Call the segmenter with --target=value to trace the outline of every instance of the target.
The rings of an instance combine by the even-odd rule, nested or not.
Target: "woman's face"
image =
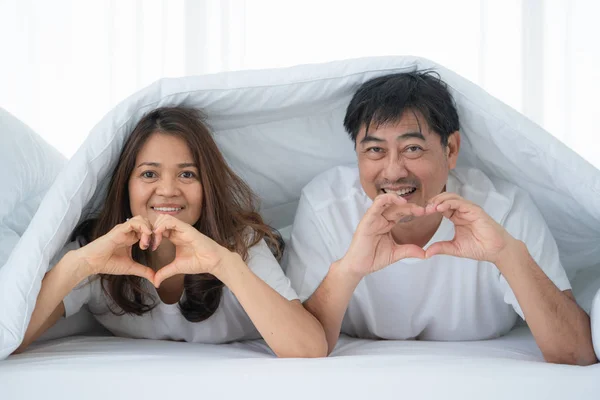
[[[203,200],[203,190],[199,175],[199,171],[186,142],[182,139],[175,136],[162,133],[155,133],[150,136],[137,155],[135,165],[128,183],[131,211],[133,216],[139,215],[147,218],[153,224],[160,214],[169,214],[191,225],[195,224],[200,218]]]

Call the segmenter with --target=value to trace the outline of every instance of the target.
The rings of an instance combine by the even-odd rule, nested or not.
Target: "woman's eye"
[[[151,179],[156,177],[156,174],[152,171],[144,171],[141,176],[144,178]]]
[[[185,171],[181,173],[181,177],[185,178],[186,179],[192,179],[196,177],[196,176],[193,172],[189,171]]]

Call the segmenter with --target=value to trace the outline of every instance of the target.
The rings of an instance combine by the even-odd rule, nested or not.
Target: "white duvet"
[[[559,247],[562,262],[571,280],[583,276],[577,295],[585,300],[588,311],[600,281],[600,172],[564,146],[542,129],[460,76],[428,60],[410,57],[385,57],[353,60],[275,70],[260,70],[161,80],[127,99],[100,121],[48,191],[31,223],[0,272],[0,359],[8,356],[19,344],[31,315],[41,282],[50,260],[66,242],[77,222],[102,202],[108,180],[126,136],[144,113],[156,107],[181,104],[198,107],[205,111],[218,143],[230,164],[262,198],[262,212],[267,220],[285,233],[292,221],[301,188],[317,174],[335,165],[354,162],[353,145],[341,126],[345,109],[353,93],[362,82],[381,74],[427,68],[436,69],[448,84],[456,102],[461,120],[462,146],[458,164],[474,166],[488,174],[511,181],[528,191],[545,217]],[[182,365],[199,369],[197,379],[204,375],[209,382],[232,367],[239,379],[261,382],[267,378],[261,374],[269,369],[277,380],[287,372],[295,374],[293,389],[305,393],[311,389],[302,383],[304,378],[327,385],[329,394],[339,385],[346,385],[344,390],[358,397],[362,389],[350,390],[364,373],[374,385],[385,385],[387,394],[399,397],[407,385],[415,388],[421,384],[425,393],[432,393],[434,381],[439,385],[439,394],[455,381],[466,383],[468,374],[477,374],[487,384],[506,373],[516,382],[527,384],[523,374],[532,374],[534,381],[543,376],[553,379],[565,372],[565,382],[594,385],[585,379],[600,373],[597,367],[582,369],[550,366],[486,354],[481,347],[457,344],[452,357],[437,354],[435,345],[424,352],[421,344],[409,342],[396,345],[374,344],[369,356],[303,361],[248,359],[247,353],[240,353],[244,363],[220,362],[216,369],[189,358]],[[26,377],[20,366],[31,368],[36,379],[44,379],[44,368],[52,364],[59,370],[78,374],[89,381],[95,372],[123,371],[161,365],[152,354],[144,355],[151,348],[174,349],[186,344],[149,343],[146,348],[140,343],[111,339],[99,342],[62,341],[54,343],[49,354],[44,347],[0,364],[0,373],[15,365],[12,378]],[[592,312],[596,351],[600,356],[600,296],[596,296]],[[61,346],[68,351],[78,344],[90,343],[89,354],[83,346],[72,360],[69,352],[64,360],[75,363],[73,367],[61,363]],[[116,353],[128,348],[137,349],[130,364],[110,363],[124,360]],[[83,329],[88,325],[75,326],[67,320],[55,336]],[[91,392],[106,383],[103,377],[100,382],[86,386]],[[189,377],[195,373],[178,365],[177,370]],[[227,359],[228,350],[210,349]],[[158,372],[148,371],[150,377],[157,377]],[[427,369],[434,365],[435,375]]]
[[[527,328],[518,328],[505,337],[488,341],[461,343],[453,342],[371,341],[342,337],[334,353],[328,359],[274,359],[262,341],[224,345],[210,345],[105,337],[73,337],[34,345],[29,351],[0,363],[0,394],[7,399],[72,399],[101,400],[117,398],[162,399],[200,398],[301,400],[372,399],[526,399],[532,400],[597,399],[600,388],[600,365],[582,368],[544,363],[537,347]]]

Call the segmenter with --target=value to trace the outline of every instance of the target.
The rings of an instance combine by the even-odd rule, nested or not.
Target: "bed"
[[[19,344],[29,320],[41,282],[53,256],[64,246],[74,226],[102,203],[109,177],[126,135],[146,111],[156,107],[181,104],[203,108],[227,161],[261,197],[263,217],[286,236],[290,229],[301,188],[317,174],[333,166],[355,162],[352,144],[341,126],[345,108],[353,92],[364,81],[383,74],[418,69],[435,69],[448,84],[457,104],[463,138],[459,164],[474,166],[491,175],[508,180],[527,190],[547,220],[580,305],[591,314],[595,351],[600,355],[600,172],[529,120],[462,77],[433,62],[418,57],[378,57],[272,70],[244,71],[193,77],[164,79],[131,96],[106,115],[89,134],[84,144],[63,168],[65,161],[31,131],[5,112],[0,112],[0,151],[4,152],[2,170],[13,168],[8,188],[0,196],[0,233],[11,239],[0,242],[0,359],[0,398],[96,398],[141,396],[146,399],[191,395],[241,396],[253,398],[350,398],[414,396],[420,398],[598,398],[600,394],[600,366],[577,367],[546,364],[526,326],[517,326],[508,336],[488,341],[462,343],[371,341],[344,337],[328,359],[302,360],[276,360],[261,340],[220,346],[118,338],[105,334],[85,311],[61,322],[23,354],[10,355]],[[31,140],[6,142],[16,135],[23,135]]]
[[[196,393],[199,397],[280,399],[397,398],[441,399],[458,398],[512,399],[517,398],[539,399],[598,399],[600,365],[585,368],[546,364],[526,327],[519,327],[505,337],[494,340],[468,343],[397,341],[372,341],[343,337],[333,354],[328,359],[276,360],[262,341],[224,345],[202,345],[174,342],[126,339],[109,336],[75,336],[36,344],[26,353],[10,357],[0,364],[0,387],[5,399],[70,398],[97,399],[135,397],[145,399],[176,398],[189,397]]]

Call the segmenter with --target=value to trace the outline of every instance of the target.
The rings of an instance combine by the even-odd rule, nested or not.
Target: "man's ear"
[[[446,147],[446,152],[448,163],[449,169],[455,169],[457,161],[460,148],[461,139],[459,130],[454,132],[448,137],[448,143]]]

